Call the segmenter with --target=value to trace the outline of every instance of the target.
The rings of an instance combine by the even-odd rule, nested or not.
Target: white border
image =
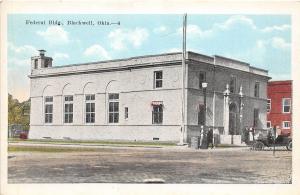
[[[300,107],[300,86],[299,74],[300,54],[300,3],[294,0],[284,1],[239,1],[210,1],[212,2],[197,0],[152,0],[147,1],[137,0],[124,0],[120,1],[116,0],[89,1],[79,0],[47,0],[41,2],[20,0],[10,1],[8,0],[1,3],[1,70],[0,68],[1,75],[0,79],[1,89],[1,172],[1,194],[41,194],[45,195],[50,194],[125,194],[192,194],[196,193],[231,194],[260,194],[264,193],[271,194],[299,194],[299,172],[300,168],[299,163],[300,157],[298,148],[300,142],[299,139],[294,139],[293,160],[293,185],[287,185],[225,185],[221,184],[215,185],[204,184],[198,185],[181,184],[155,185],[109,184],[15,184],[7,184],[7,132],[5,131],[7,128],[7,70],[6,66],[7,62],[7,36],[6,32],[7,24],[7,13],[65,13],[63,14],[73,13],[103,14],[108,13],[130,14],[139,13],[162,13],[166,14],[177,13],[226,14],[291,14],[292,18],[292,61],[293,95],[294,100],[292,106],[296,108]],[[300,126],[300,115],[297,109],[293,109],[293,126]],[[300,138],[300,131],[295,131],[292,136]]]

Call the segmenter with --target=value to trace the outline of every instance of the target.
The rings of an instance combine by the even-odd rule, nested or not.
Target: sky
[[[181,51],[182,45],[182,23],[183,15],[179,14],[175,15],[164,14],[160,15],[119,15],[113,14],[107,15],[84,15],[78,14],[74,15],[66,14],[45,15],[35,14],[10,14],[8,20],[8,92],[21,101],[27,100],[30,96],[30,81],[28,77],[31,66],[30,57],[38,54],[37,49],[46,49],[46,56],[53,57],[53,66],[57,66],[131,57],[136,56]],[[197,15],[187,14],[187,50],[207,55],[219,55],[247,62],[252,66],[268,70],[272,80],[282,80],[291,79],[291,17],[286,15]],[[68,25],[68,21],[92,21],[93,25]],[[45,21],[45,24],[28,24],[28,21]],[[61,24],[49,24],[49,21],[60,22]],[[109,25],[103,25],[104,22],[117,23]]]

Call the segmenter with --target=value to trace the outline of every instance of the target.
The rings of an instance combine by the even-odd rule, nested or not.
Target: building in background
[[[193,136],[199,136],[202,125],[214,129],[214,134],[220,137],[220,143],[228,143],[241,144],[244,127],[254,127],[258,129],[266,128],[267,110],[266,111],[268,71],[251,66],[247,63],[219,56],[209,56],[187,51],[185,72],[183,73],[181,52],[142,56],[122,59],[80,64],[52,67],[52,58],[45,56],[42,49],[39,56],[32,57],[32,65],[30,77],[31,85],[31,110],[29,138],[35,139],[50,138],[56,139],[111,140],[132,140],[147,141],[152,140],[182,142],[189,142]]]
[[[283,81],[274,81],[268,82],[267,95],[268,93],[267,114],[267,127],[271,127],[278,126],[281,128],[281,132],[286,135],[289,135],[292,131],[292,81],[290,80],[287,80]]]

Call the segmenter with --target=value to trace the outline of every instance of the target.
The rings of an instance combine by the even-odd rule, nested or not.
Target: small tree
[[[16,98],[15,100],[11,94],[8,94],[8,123],[9,125],[16,124],[20,124],[23,126],[24,130],[28,130],[29,128],[29,121],[30,103],[30,99],[26,101],[20,103]]]

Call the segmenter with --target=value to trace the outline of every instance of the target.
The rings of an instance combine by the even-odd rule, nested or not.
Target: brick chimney
[[[52,67],[52,63],[53,59],[50,57],[45,56],[45,54],[46,50],[41,50],[43,49],[37,51],[39,51],[39,56],[35,56],[31,57],[31,67],[32,69],[36,69]]]

